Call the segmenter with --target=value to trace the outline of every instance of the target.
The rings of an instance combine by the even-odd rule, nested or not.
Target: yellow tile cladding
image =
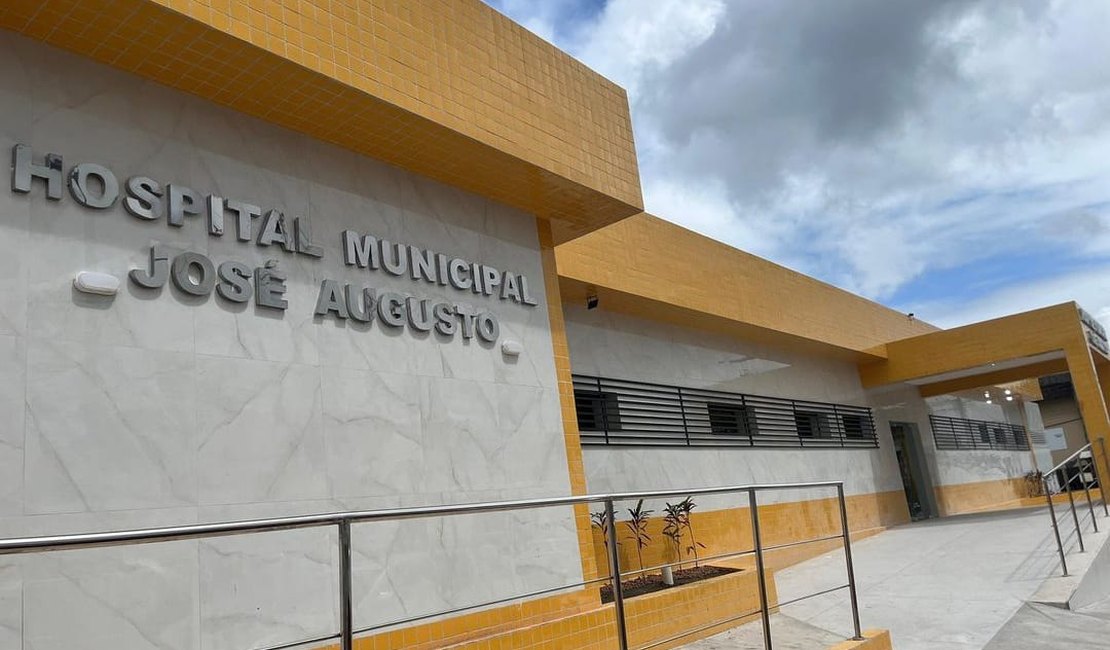
[[[556,242],[639,212],[642,200],[627,100],[624,90],[477,0],[10,0],[0,5],[1,26],[255,116],[515,206],[552,222]]]
[[[640,310],[650,318],[718,330],[756,340],[771,338],[794,345],[809,345],[857,356],[884,342],[929,332],[936,328],[861,297],[708,238],[648,214],[641,214],[557,247],[559,273],[565,280],[564,298],[578,299],[575,285],[592,286],[611,293],[602,299],[605,308],[627,307],[626,311]]]

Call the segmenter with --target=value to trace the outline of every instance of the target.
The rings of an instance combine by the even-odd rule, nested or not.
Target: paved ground
[[[828,648],[843,640],[840,636],[784,615],[776,614],[771,617],[772,636],[775,650],[811,650]],[[715,650],[764,649],[762,623],[757,621],[727,631],[682,647],[687,650]]]
[[[1081,650],[1110,648],[1110,598],[1076,612],[1026,601],[1053,591],[1040,588],[1048,577],[1059,575],[1058,557],[1047,512],[1042,508],[954,517],[897,527],[853,545],[863,628],[887,628],[897,650],[1035,650],[1058,647]],[[842,590],[784,606],[781,614],[772,617],[772,634],[776,649],[809,649],[825,647],[852,634],[848,591]],[[839,550],[779,572],[776,579],[780,603],[847,582],[843,554]],[[684,646],[696,650],[763,648],[761,625],[757,622]],[[1073,537],[1064,536],[1073,571],[1083,564]]]
[[[1070,650],[1104,650],[1110,646],[1110,599],[1074,612],[1056,607],[1034,603],[1024,604],[986,646],[984,650],[1041,650],[1045,648],[1066,648]]]
[[[862,628],[888,628],[897,650],[981,650],[1000,630],[1010,636],[1000,637],[990,650],[1015,650],[1058,647],[1061,629],[1073,629],[1078,639],[1102,637],[1102,643],[1087,647],[1065,641],[1060,648],[1109,648],[1110,640],[1098,627],[1110,621],[1099,618],[1097,611],[1078,613],[1025,605],[1044,579],[1058,572],[1056,547],[1046,510],[1032,509],[941,519],[896,528],[854,544]],[[846,639],[851,633],[851,616],[846,589],[783,607],[783,614],[770,621],[776,648],[824,648],[830,638]],[[779,600],[785,601],[846,583],[844,556],[839,550],[777,573]],[[688,645],[687,649],[762,648],[759,622]],[[1035,644],[1015,644],[1021,638],[1036,639]],[[1045,641],[1049,632],[1055,634],[1051,643]],[[1006,624],[1017,611],[1016,623]]]
[[[853,545],[863,627],[888,628],[898,650],[982,649],[1048,577],[1059,569],[1048,517],[1043,510],[1037,509],[948,518],[898,527]],[[776,577],[781,601],[846,582],[842,553],[832,553],[780,572]],[[784,614],[845,636],[850,636],[851,622],[847,591],[840,591],[783,607]],[[1104,637],[1103,648],[1110,646],[1110,637]],[[1030,606],[1030,618],[1040,611]]]

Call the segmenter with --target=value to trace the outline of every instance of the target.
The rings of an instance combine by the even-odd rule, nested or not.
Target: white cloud
[[[599,15],[580,31],[571,43],[573,53],[602,74],[620,83],[636,102],[642,79],[653,77],[700,45],[712,35],[725,10],[722,0],[654,0],[648,4],[640,0],[610,0]]]
[[[1012,257],[1016,266],[1044,245],[1071,252],[1068,257],[1110,261],[1110,164],[1110,4],[1100,0],[900,0],[846,0],[816,3],[805,0],[660,1],[610,0],[599,13],[552,31],[558,44],[630,90],[647,208],[665,218],[878,300],[896,300],[922,318],[953,323],[1011,305],[1013,309],[1086,296],[1095,312],[1104,286],[1096,270],[1053,279],[1056,269],[1045,267],[1045,281],[1021,288],[1006,287],[961,309],[967,282],[954,281],[950,298],[939,301],[904,294],[914,281],[948,269],[973,268],[976,261]],[[543,14],[544,1],[529,6]]]
[[[934,315],[932,323],[941,327],[951,327],[1004,316],[1008,314],[1040,308],[1071,301],[1075,301],[1104,323],[1110,323],[1110,263],[1088,269],[1007,288],[980,299],[957,305],[942,303],[927,305]]]

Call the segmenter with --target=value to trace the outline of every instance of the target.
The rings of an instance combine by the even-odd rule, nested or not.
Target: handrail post
[[[1066,559],[1053,502],[1052,496],[1047,479],[1047,475],[1042,475],[1042,482],[1043,490],[1047,500],[1050,513],[1053,530],[1058,548],[1062,568],[1064,577],[1069,575]]]
[[[760,610],[765,650],[772,650],[772,644],[765,570],[756,493],[754,488],[749,488],[748,492],[753,544],[755,553]]]
[[[339,567],[340,574],[339,587],[340,650],[353,650],[353,625],[351,603],[352,582],[351,553],[351,524],[349,519],[341,519],[338,523]]]
[[[836,485],[839,506],[847,574],[854,633],[853,640],[863,640],[862,635],[854,570],[851,548],[849,527],[846,508],[846,503],[843,482]]]
[[[1092,467],[1097,481],[1104,510],[1104,516],[1110,517],[1110,507],[1107,503],[1107,498],[1106,489],[1103,483],[1103,474],[1098,465],[1098,456],[1094,453],[1092,445]],[[1104,463],[1108,460],[1106,454],[1105,442],[1104,438],[1097,438],[1101,450],[1102,450]]]
[[[1083,456],[1082,452],[1077,460],[1077,465],[1079,472],[1080,479],[1084,488],[1087,501],[1092,522],[1093,530],[1095,533],[1099,532],[1094,509],[1093,502],[1091,498],[1089,486],[1086,479],[1086,473],[1083,467]],[[1093,458],[1093,448],[1089,443],[1087,446]]]
[[[615,619],[617,630],[617,637],[620,650],[628,650],[628,639],[625,616],[619,557],[617,546],[615,511],[612,498],[606,498],[604,503],[606,515],[608,521],[607,534],[608,542],[607,547],[610,573],[613,595]]]
[[[1065,480],[1065,486],[1074,523],[1080,550],[1081,553],[1086,552],[1079,520],[1076,509],[1073,495],[1070,484],[1071,478],[1066,466],[1063,468]]]

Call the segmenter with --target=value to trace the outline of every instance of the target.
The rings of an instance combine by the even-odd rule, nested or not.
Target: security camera
[[[592,293],[587,295],[586,301],[587,309],[592,310],[598,306],[599,302],[599,298],[596,293]]]

